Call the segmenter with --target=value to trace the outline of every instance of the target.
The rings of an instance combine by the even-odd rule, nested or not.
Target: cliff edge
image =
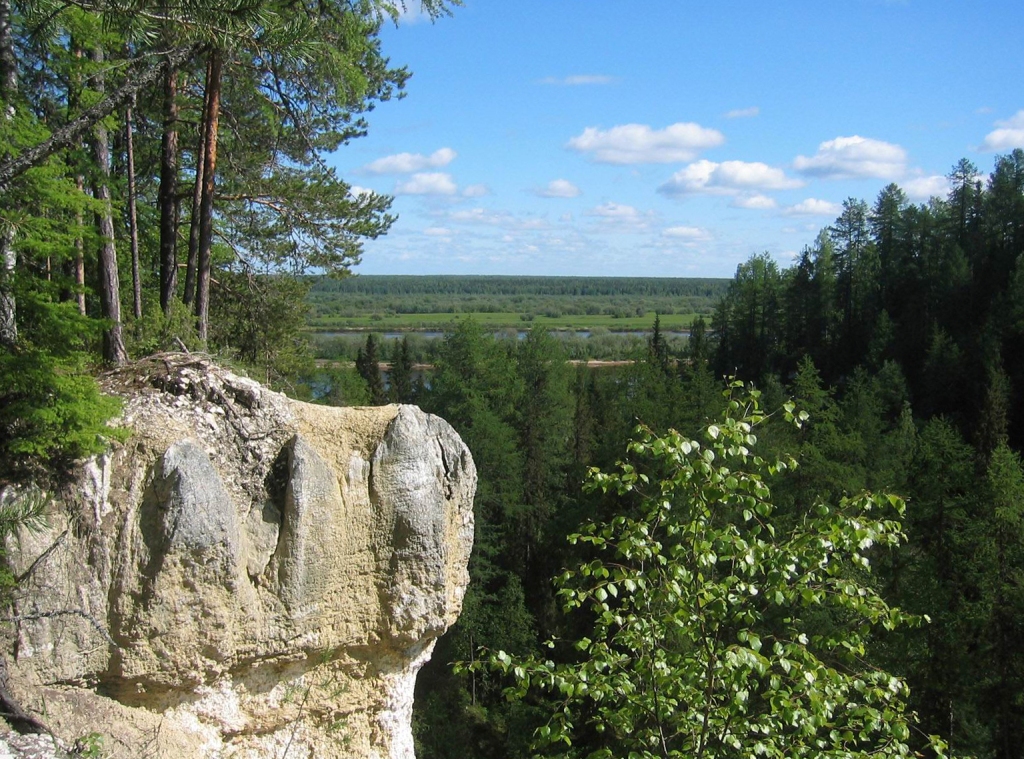
[[[53,504],[45,531],[23,534],[6,548],[12,571],[20,580],[13,624],[3,625],[11,691],[64,741],[99,733],[105,755],[117,757],[412,758],[411,712],[415,675],[431,654],[435,641],[457,618],[468,579],[476,472],[468,450],[448,424],[411,406],[336,408],[299,403],[195,357],[165,354],[105,376],[104,389],[125,399],[121,422],[131,436],[104,456],[86,462]]]

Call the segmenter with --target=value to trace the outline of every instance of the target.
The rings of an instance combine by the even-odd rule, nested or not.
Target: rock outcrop
[[[415,675],[461,609],[473,532],[474,465],[464,444],[445,422],[414,407],[336,408],[299,403],[193,357],[163,356],[107,376],[106,389],[125,398],[121,421],[131,436],[105,456],[89,461],[52,510],[46,531],[24,534],[7,548],[12,571],[21,578],[15,625],[6,624],[11,687],[23,705],[42,715],[56,735],[69,739],[99,733],[106,755],[125,757],[318,757],[412,757],[411,714]]]

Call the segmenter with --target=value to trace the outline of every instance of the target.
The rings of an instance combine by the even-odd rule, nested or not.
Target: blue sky
[[[381,34],[386,55],[413,72],[403,99],[382,104],[369,115],[370,132],[332,157],[344,178],[357,187],[393,194],[399,219],[386,237],[367,243],[359,274],[492,274],[729,277],[751,254],[767,251],[785,265],[835,216],[846,197],[873,201],[883,186],[896,181],[916,203],[946,192],[944,175],[964,156],[988,173],[996,155],[1024,145],[1024,3],[993,1],[783,0],[777,3],[592,0],[468,0],[450,16],[431,23],[414,15]]]

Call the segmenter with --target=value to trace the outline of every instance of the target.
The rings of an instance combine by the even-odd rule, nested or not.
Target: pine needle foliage
[[[109,438],[120,436],[119,431],[107,426],[107,421],[119,411],[118,399],[103,395],[90,371],[86,346],[98,334],[99,322],[79,315],[73,302],[55,302],[45,291],[23,290],[18,302],[23,323],[32,326],[22,329],[19,344],[12,349],[0,351],[0,480],[17,479],[37,474],[45,467],[54,475],[77,459],[101,452]]]

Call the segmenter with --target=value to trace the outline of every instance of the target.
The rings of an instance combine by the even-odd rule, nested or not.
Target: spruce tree
[[[389,383],[388,392],[389,400],[393,403],[412,403],[414,399],[413,364],[410,352],[408,336],[404,336],[401,342],[396,342],[392,358],[391,368],[388,374]]]
[[[382,405],[387,403],[387,394],[385,390],[380,368],[380,361],[377,350],[378,346],[376,338],[372,332],[368,336],[364,347],[359,349],[356,360],[356,369],[367,385],[371,404],[376,405]]]

